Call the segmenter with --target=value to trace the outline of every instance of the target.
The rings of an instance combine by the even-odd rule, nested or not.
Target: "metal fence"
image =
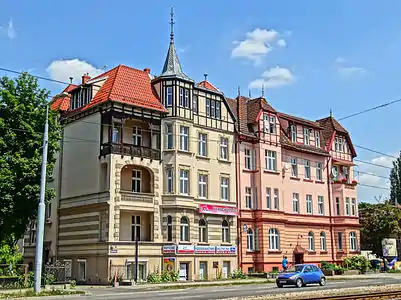
[[[53,276],[54,283],[68,283],[71,279],[72,271],[71,267],[71,263],[67,262],[61,262],[57,261],[54,263],[49,263],[44,266],[44,274],[45,278],[50,278],[48,277]]]

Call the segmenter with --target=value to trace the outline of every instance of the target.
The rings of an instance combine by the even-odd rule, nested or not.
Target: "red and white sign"
[[[200,245],[202,246],[195,246],[195,253],[198,254],[215,254],[215,246],[206,246]]]
[[[200,204],[199,208],[199,212],[205,214],[213,214],[222,215],[237,216],[237,209],[236,207],[228,206],[213,205],[205,204]]]
[[[176,249],[176,245],[164,245],[163,248],[163,253],[167,254],[168,253],[174,253],[175,255]]]
[[[194,245],[178,245],[177,248],[177,253],[180,254],[193,254],[195,250],[194,247],[195,249]]]

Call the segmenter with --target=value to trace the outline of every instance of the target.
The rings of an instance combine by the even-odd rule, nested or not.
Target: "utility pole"
[[[46,106],[46,118],[44,130],[43,146],[42,159],[41,176],[40,197],[38,208],[37,228],[36,247],[34,281],[34,289],[35,293],[39,293],[41,288],[41,284],[43,257],[43,248],[44,232],[45,210],[45,200],[46,178],[47,157],[48,147],[48,106]]]

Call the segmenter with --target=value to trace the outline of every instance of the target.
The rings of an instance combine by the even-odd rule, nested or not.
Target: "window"
[[[337,216],[340,216],[340,201],[339,197],[336,197],[336,212]]]
[[[279,207],[279,191],[276,187],[274,190],[274,209],[277,209],[278,211]]]
[[[119,124],[114,124],[113,130],[112,141],[114,143],[120,143],[120,139],[121,125]]]
[[[189,108],[189,102],[190,104],[189,99],[189,90],[187,89],[183,90],[185,91],[184,94],[184,107]]]
[[[276,152],[274,151],[269,150],[265,150],[265,169],[268,170],[272,171],[276,171]]]
[[[173,104],[173,93],[172,95],[173,90],[172,87],[167,87],[166,90],[166,105],[168,106],[172,106]]]
[[[349,183],[349,169],[347,167],[343,167],[344,178],[345,178],[347,183]]]
[[[271,134],[275,134],[276,132],[276,121],[275,116],[270,116],[269,119],[269,124],[270,132]]]
[[[46,203],[46,211],[45,209],[46,213],[46,219],[52,218],[51,217],[51,206],[52,208],[51,202],[47,202],[49,203]]]
[[[136,169],[132,170],[132,192],[136,193],[140,193],[141,191],[141,171],[139,170],[134,170]]]
[[[324,197],[322,196],[318,196],[318,214],[320,215],[324,215]]]
[[[208,189],[207,188],[208,180],[208,176],[204,174],[199,174],[199,198],[203,198],[203,199],[207,198],[207,193]]]
[[[193,111],[194,113],[198,113],[198,99],[197,95],[193,95],[192,100],[193,98]]]
[[[308,194],[306,196],[306,213],[311,214],[313,213],[312,195]]]
[[[310,141],[310,132],[309,128],[304,128],[304,145],[309,145]]]
[[[348,216],[350,215],[350,200],[347,196],[345,204],[345,215]]]
[[[291,131],[291,140],[292,142],[296,142],[297,138],[297,130],[296,125],[291,125],[290,129]]]
[[[309,160],[305,160],[304,162],[305,170],[305,178],[310,179],[311,177],[310,161]]]
[[[315,251],[314,238],[314,234],[313,232],[309,232],[308,235],[308,250],[311,251]]]
[[[338,232],[338,250],[342,250],[343,248],[343,234],[342,232]]]
[[[220,137],[220,159],[224,160],[228,160],[228,138]]]
[[[229,178],[227,177],[221,177],[220,181],[221,193],[221,200],[225,200],[228,201],[229,199]]]
[[[199,133],[198,140],[198,154],[201,156],[206,157],[207,155],[207,135],[203,133]]]
[[[294,177],[298,177],[298,171],[297,158],[291,158],[292,175]]]
[[[245,149],[245,169],[252,170],[256,169],[255,168],[256,162],[256,152],[253,150],[249,149]]]
[[[293,193],[293,201],[292,199],[293,205],[293,212],[295,212],[299,213],[299,194],[297,193]]]
[[[246,208],[251,208],[252,210],[253,206],[253,199],[252,188],[250,187],[246,187],[245,190],[245,196],[246,204]]]
[[[31,222],[30,227],[30,244],[35,244],[36,242],[36,224],[35,222]]]
[[[180,126],[180,150],[187,151],[189,151],[189,127],[184,126]]]
[[[221,103],[218,101],[213,100],[209,99],[206,99],[206,116],[219,119],[221,118]]]
[[[319,131],[315,131],[315,146],[320,148],[320,133]]]
[[[211,100],[210,99],[206,99],[206,116],[210,116],[210,102]]]
[[[247,231],[247,250],[249,251],[253,251],[255,249],[255,245],[254,232],[250,227]]]
[[[189,171],[187,170],[180,170],[180,192],[181,194],[188,195],[189,193]]]
[[[318,181],[322,181],[322,163],[318,162],[316,164],[316,180]]]
[[[199,220],[199,242],[207,242],[207,228],[206,221],[204,219],[200,219],[202,220]]]
[[[216,101],[216,114],[215,114],[217,119],[220,119],[221,117],[221,111],[220,106],[221,108],[221,103],[218,101]]]
[[[271,209],[271,188],[268,188],[267,186],[266,191],[266,207],[269,209]]]
[[[354,198],[352,198],[351,214],[351,215],[355,216],[357,215],[356,211],[357,211],[356,199]]]
[[[214,118],[215,118],[215,100],[211,100],[211,109],[210,107],[211,113],[211,117]]]
[[[179,93],[179,106],[184,107],[184,89],[182,88],[180,88]]]
[[[269,133],[270,132],[269,123],[269,116],[270,115],[266,114],[264,116],[264,131],[265,133]]]
[[[320,235],[320,250],[323,251],[327,251],[326,239],[326,235],[325,232],[321,232]]]
[[[230,241],[229,224],[227,220],[223,220],[222,225],[222,242],[225,243],[229,243]]]
[[[141,146],[142,145],[142,141],[141,128],[139,127],[133,127],[133,131],[132,135],[133,145],[137,146]]]
[[[173,232],[172,218],[169,214],[167,217],[167,241],[169,241],[169,242],[173,240],[172,232]]]
[[[167,124],[166,127],[167,144],[167,149],[172,149],[174,148],[173,143],[173,125],[171,124]]]
[[[269,250],[280,250],[280,239],[279,232],[277,229],[273,228],[271,228],[268,233],[269,243]]]
[[[355,232],[350,232],[350,250],[353,251],[357,251],[357,237]]]
[[[167,192],[169,193],[173,193],[173,171],[170,167],[168,170],[167,168]]]
[[[335,150],[336,152],[339,151],[339,140],[337,136],[335,139]]]
[[[180,241],[189,242],[189,223],[187,218],[186,217],[182,217],[180,221]]]
[[[141,235],[140,237],[141,231],[141,217],[139,216],[132,216],[131,219],[131,241],[136,241],[136,240],[140,241],[141,239]]]

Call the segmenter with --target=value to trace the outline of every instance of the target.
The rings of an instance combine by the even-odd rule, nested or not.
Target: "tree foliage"
[[[391,203],[396,204],[401,204],[401,152],[399,157],[394,161],[393,162],[393,167],[390,173],[390,189],[391,187],[390,195],[390,199]]]
[[[389,202],[374,204],[362,203],[358,206],[361,214],[360,222],[361,224],[361,244],[365,248],[373,251],[374,254],[382,255],[382,247],[381,243],[383,238],[397,238],[401,233],[401,209],[398,207],[393,205]]]
[[[40,87],[36,79],[27,73],[24,73],[13,79],[6,77],[0,78],[0,197],[1,201],[0,214],[0,241],[12,242],[20,238],[27,228],[30,221],[36,218],[37,208],[39,198],[42,154],[43,134],[47,102],[49,91]],[[55,162],[55,154],[58,149],[58,142],[61,136],[61,128],[58,124],[56,113],[49,111],[49,136],[47,170],[47,178],[51,175]],[[46,189],[46,202],[54,196],[54,190]]]

